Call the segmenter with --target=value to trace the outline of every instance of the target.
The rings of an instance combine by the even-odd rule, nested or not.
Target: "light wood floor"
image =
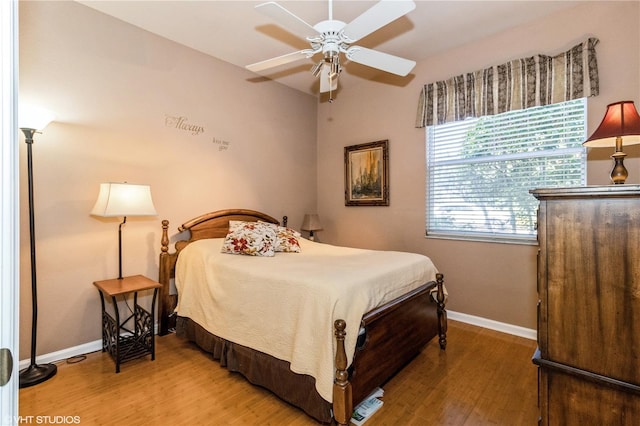
[[[195,347],[172,335],[157,338],[156,361],[150,361],[148,357],[122,364],[120,374],[114,374],[114,362],[103,352],[89,354],[86,360],[73,364],[60,362],[56,376],[44,383],[20,390],[19,413],[23,416],[75,416],[85,425],[315,425],[315,421],[262,389],[251,385],[240,375],[228,372]],[[384,386],[384,406],[366,422],[366,426],[393,425],[535,425],[537,421],[537,372],[530,359],[537,345],[533,341],[449,320],[448,347],[442,352],[434,340],[412,362]]]

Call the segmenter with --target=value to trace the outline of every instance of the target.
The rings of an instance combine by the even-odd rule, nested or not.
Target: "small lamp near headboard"
[[[309,240],[313,242],[315,238],[314,235],[314,231],[321,230],[322,226],[318,214],[305,214],[302,225],[301,229],[304,231],[309,231]]]

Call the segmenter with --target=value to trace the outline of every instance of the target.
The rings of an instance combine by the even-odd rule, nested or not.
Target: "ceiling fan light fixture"
[[[337,78],[342,70],[339,59],[340,52],[344,54],[348,60],[387,72],[405,77],[415,65],[413,61],[363,47],[350,45],[412,11],[416,6],[414,0],[381,0],[349,23],[333,19],[332,0],[328,0],[329,18],[312,26],[283,7],[272,1],[257,5],[256,9],[278,22],[310,43],[312,48],[245,66],[250,70],[257,72],[305,58],[309,58],[318,53],[323,52],[323,59],[310,69],[314,77],[321,76],[320,93],[330,92],[330,102],[333,98],[332,94],[337,88]]]
[[[330,78],[337,77],[337,76],[341,71],[342,70],[340,65],[338,56],[336,56],[332,62],[330,64],[330,73],[329,71]]]

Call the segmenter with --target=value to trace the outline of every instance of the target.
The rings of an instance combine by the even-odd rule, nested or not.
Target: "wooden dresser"
[[[574,188],[538,189],[530,192],[540,201],[538,217],[538,295],[538,348],[533,360],[539,368],[539,389],[540,425],[640,425],[640,185],[611,185]]]

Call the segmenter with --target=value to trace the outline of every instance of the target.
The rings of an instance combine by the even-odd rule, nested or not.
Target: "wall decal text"
[[[219,151],[223,151],[229,149],[230,147],[231,142],[219,139],[214,137],[212,140],[212,144],[213,143],[216,145],[218,145],[218,149]]]
[[[205,131],[204,127],[202,126],[189,123],[187,116],[175,116],[165,115],[165,126],[170,127],[189,132],[193,135],[196,136]]]

